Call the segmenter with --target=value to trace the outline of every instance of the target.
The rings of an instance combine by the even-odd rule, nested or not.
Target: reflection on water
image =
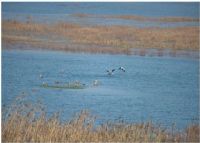
[[[75,54],[59,52],[41,51],[30,51],[32,50],[22,51],[13,50],[9,51],[5,50],[2,53],[2,104],[9,105],[14,98],[24,92],[28,94],[31,100],[42,100],[50,114],[55,111],[62,111],[62,117],[68,119],[77,112],[83,109],[88,109],[93,113],[98,115],[98,122],[110,120],[122,119],[128,122],[138,122],[145,121],[150,119],[154,121],[169,125],[176,122],[178,127],[182,128],[195,119],[198,121],[198,103],[199,99],[198,94],[198,59],[165,56],[160,57],[113,55],[105,55]],[[78,90],[72,89],[47,89],[40,86],[43,82],[54,84],[56,80],[63,83],[77,81],[86,84],[87,88]],[[108,76],[105,70],[115,68],[114,75]],[[93,80],[97,80],[102,83],[98,86],[92,86]],[[121,66],[126,67],[126,72],[122,72],[117,69]],[[42,79],[40,76],[42,73]]]

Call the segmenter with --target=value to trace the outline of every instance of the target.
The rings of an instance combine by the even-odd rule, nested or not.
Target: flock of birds
[[[116,69],[112,69],[110,70],[106,70],[106,71],[109,76],[113,75],[114,71],[116,71]],[[93,86],[96,86],[100,84],[101,83],[97,80],[94,80],[93,82]],[[123,72],[125,72],[126,71],[124,67],[120,67],[117,69]],[[39,76],[41,80],[44,76],[42,74],[39,75]],[[47,83],[45,82],[43,82],[43,85],[47,85]],[[57,81],[54,83],[59,84],[59,82]]]
[[[115,70],[116,69],[114,69],[110,70],[106,70],[107,74],[111,76],[111,74],[112,76]],[[119,67],[118,70],[120,70],[124,72],[125,72],[125,68],[123,67]]]

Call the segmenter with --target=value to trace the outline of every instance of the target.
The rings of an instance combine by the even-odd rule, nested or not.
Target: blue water
[[[199,3],[197,2],[163,2],[135,2],[113,3],[109,2],[103,3],[104,2],[98,3],[91,2],[81,3],[80,2],[74,3],[61,3],[63,2],[57,3],[46,3],[38,2],[40,3],[34,2],[28,2],[15,3],[17,2],[9,3],[3,2],[2,5],[2,11],[4,12],[8,12],[20,14],[33,14],[31,13],[38,14],[69,14],[78,13],[97,14],[101,14],[118,15],[116,14],[125,15],[132,15],[130,14],[145,16],[157,17],[166,16],[174,16],[193,17],[198,18],[199,16]]]
[[[54,23],[60,21],[76,23],[86,25],[121,25],[132,26],[145,27],[158,26],[163,27],[186,26],[197,26],[200,24],[197,22],[168,23],[150,22],[142,22],[133,20],[113,19],[98,18],[92,17],[81,18],[73,16],[71,14],[82,13],[96,15],[137,15],[151,17],[172,17],[176,16],[198,18],[199,16],[199,2],[182,2],[177,3],[173,2],[166,2],[162,3],[156,2],[147,3],[147,2],[111,3],[96,3],[92,2],[80,3],[56,3],[28,2],[30,3],[24,2],[18,3],[14,2],[10,3],[3,2],[2,7],[2,19],[12,19],[23,21],[27,21],[27,16],[32,16],[33,20],[37,22],[48,23]]]
[[[198,111],[199,95],[199,87],[198,74],[199,64],[198,59],[181,58],[173,57],[151,57],[129,56],[122,55],[76,54],[60,52],[42,51],[32,51],[2,50],[2,104],[9,106],[15,97],[23,92],[27,94],[30,100],[42,100],[49,115],[56,111],[62,111],[62,119],[69,119],[77,112],[83,109],[89,109],[93,114],[97,115],[97,122],[100,123],[110,120],[122,119],[127,122],[139,122],[151,120],[155,122],[161,123],[166,126],[170,126],[174,122],[178,128],[182,128],[186,127],[188,123],[199,121]],[[44,82],[52,84],[57,80],[64,83],[77,80],[87,85],[87,89],[46,89],[39,86]],[[126,73],[117,70],[113,76],[109,76],[105,73],[106,69],[118,68],[120,66],[126,67]],[[93,88],[92,83],[95,80],[99,80],[102,84]],[[41,79],[39,76],[41,74],[45,77]]]

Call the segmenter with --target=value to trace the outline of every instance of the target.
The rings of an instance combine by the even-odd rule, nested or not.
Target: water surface
[[[122,25],[129,26],[146,27],[150,27],[154,26],[159,27],[166,27],[189,26],[199,26],[199,22],[169,22],[165,23],[161,22],[146,22],[133,20],[115,19],[111,18],[85,17],[83,18],[74,16],[72,15],[78,13],[82,14],[103,15],[136,15],[150,17],[182,17],[199,18],[199,2],[178,2],[180,3],[172,2],[128,2],[120,3],[114,2],[116,3],[107,2],[95,3],[91,2],[79,3],[81,2],[73,3],[72,2],[66,3],[58,3],[54,2],[49,3],[35,2],[21,2],[15,3],[17,2],[8,3],[4,2],[2,5],[2,18],[5,20],[16,20],[26,22],[28,19],[28,17],[32,17],[33,22],[51,23],[60,22],[58,21],[75,23],[83,25]]]
[[[2,6],[2,11],[5,12],[21,14],[67,14],[82,13],[91,14],[112,15],[137,15],[155,17],[172,16],[189,17],[198,18],[199,16],[199,3],[197,2],[123,2],[125,3],[119,2],[121,3],[113,2],[95,2],[97,3],[91,2],[74,2],[76,3],[70,2],[66,3],[60,2],[16,2],[10,2],[8,3],[4,2]]]
[[[98,124],[110,120],[122,119],[127,122],[138,122],[150,120],[161,123],[168,126],[175,122],[178,128],[182,128],[186,127],[188,123],[197,122],[199,117],[198,114],[199,88],[198,79],[198,59],[170,57],[166,56],[162,57],[145,57],[137,56],[88,54],[76,54],[60,52],[42,51],[35,51],[29,50],[25,51],[11,50],[2,50],[2,104],[9,106],[15,97],[23,92],[29,95],[30,100],[42,100],[49,114],[56,111],[62,111],[62,119],[70,119],[75,113],[83,109],[89,109],[93,114],[98,115]],[[56,80],[64,83],[77,80],[87,85],[86,89],[79,90],[71,89],[46,89],[41,87],[42,82],[46,82],[53,85]],[[113,76],[106,75],[106,69],[118,68],[120,66],[126,67],[126,73],[116,70]],[[94,80],[99,80],[102,85],[95,87],[91,86]],[[41,74],[44,76],[42,79],[38,76]]]

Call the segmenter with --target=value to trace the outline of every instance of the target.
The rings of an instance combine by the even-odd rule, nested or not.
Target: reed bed
[[[60,121],[60,114],[56,113],[51,116],[47,116],[44,109],[43,105],[39,102],[32,104],[26,100],[18,98],[17,102],[9,108],[3,109],[2,128],[2,141],[5,142],[199,142],[199,132],[200,126],[196,124],[192,124],[188,126],[185,130],[180,131],[176,130],[175,125],[168,129],[152,123],[153,122],[139,123],[132,124],[130,123],[126,123],[122,121],[114,122],[109,122],[99,125],[95,125],[96,116],[91,115],[88,110],[84,110],[74,116],[75,117],[68,121]]]
[[[184,49],[185,50],[199,50],[199,27],[187,27],[165,28],[154,27],[146,28],[142,28],[123,26],[86,26],[70,23],[64,23],[60,22],[55,24],[44,24],[31,22],[27,22],[7,21],[2,21],[2,44],[8,44],[13,45],[17,43],[25,44],[30,45],[36,48],[36,47],[59,50],[62,50],[74,52],[106,53],[115,54],[121,53],[130,54],[130,49],[133,48],[154,48],[161,49],[168,48],[174,50]]]
[[[173,23],[182,22],[199,22],[199,19],[197,18],[191,18],[187,17],[189,18],[181,17],[166,17],[156,18],[148,17],[133,15],[118,15],[114,16],[105,16],[103,17],[110,18],[124,19],[127,20],[133,20],[145,22],[159,22],[168,23],[175,22]]]
[[[95,18],[93,17],[100,18],[106,18],[113,19],[111,18],[119,19],[132,20],[146,22],[199,22],[199,18],[182,17],[157,17],[159,18],[148,17],[136,15],[95,15],[91,14],[75,13],[77,14],[73,14],[71,15],[77,17],[81,18],[88,17],[86,18],[90,17]]]

